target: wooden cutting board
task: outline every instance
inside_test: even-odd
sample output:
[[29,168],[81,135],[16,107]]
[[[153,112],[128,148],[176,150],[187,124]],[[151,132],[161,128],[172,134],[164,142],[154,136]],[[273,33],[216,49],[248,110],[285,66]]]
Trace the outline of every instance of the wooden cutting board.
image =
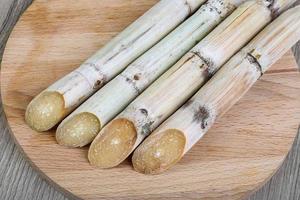
[[148,176],[136,173],[132,168],[129,159],[115,169],[103,170],[95,169],[87,163],[87,148],[81,149],[69,149],[56,144],[54,136],[54,130],[44,134],[40,134],[33,131],[24,123],[24,116],[25,108],[32,98],[53,82],[74,69],[94,52],[159,0],[53,0],[49,1],[41,0],[36,0],[30,8],[24,14],[15,28],[7,44],[3,60],[1,72],[1,90],[6,115],[12,132],[16,140],[34,166],[54,184],[71,196],[75,196],[85,199],[98,199],[102,198],[117,199],[153,199],[167,197],[173,199],[195,198],[193,199],[241,199],[260,186],[272,175],[281,164],[292,144],[300,121],[300,78],[293,55],[289,52],[277,63],[268,72],[247,94],[238,104],[234,106],[184,158],[180,163],[164,174],[155,176]]

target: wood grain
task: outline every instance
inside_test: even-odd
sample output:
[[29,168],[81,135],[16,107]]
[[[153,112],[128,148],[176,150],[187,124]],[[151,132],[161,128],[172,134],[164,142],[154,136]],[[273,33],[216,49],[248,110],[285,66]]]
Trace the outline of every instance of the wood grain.
[[[0,176],[1,178],[1,199],[61,199],[64,197],[54,190],[39,178],[35,178],[37,176],[23,159],[17,148],[16,148],[11,140],[6,127],[6,121],[2,120],[3,127],[0,126],[1,130],[6,130],[5,134],[1,133],[1,152],[5,153],[1,156],[0,166],[6,166],[1,172]],[[299,196],[299,189],[297,193],[297,188],[299,188],[299,183],[297,179],[297,175],[291,176],[298,173],[299,161],[299,148],[297,148],[300,142],[295,142],[293,150],[284,166],[275,177],[273,177],[269,184],[252,197],[252,199],[297,199]],[[8,24],[13,24],[20,11],[20,7],[25,5],[23,0],[19,5],[19,2],[12,6],[13,12],[9,15],[13,18],[8,18]],[[179,198],[177,195],[168,195],[168,197]],[[11,29],[12,26],[3,30]],[[1,34],[2,37],[5,34]],[[4,45],[4,42],[0,43]],[[155,199],[155,196],[151,197]],[[5,180],[2,178],[5,177]]]

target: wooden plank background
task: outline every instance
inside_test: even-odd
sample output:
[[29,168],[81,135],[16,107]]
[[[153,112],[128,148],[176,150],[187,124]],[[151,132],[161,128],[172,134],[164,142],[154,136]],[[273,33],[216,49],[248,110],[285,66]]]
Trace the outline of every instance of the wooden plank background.
[[[15,144],[11,136],[3,110],[2,105],[0,105],[0,200],[13,199],[32,200],[36,199],[55,200],[69,199],[66,196],[48,183],[32,168],[19,148]],[[300,139],[299,132],[292,149],[283,165],[275,175],[261,188],[250,196],[248,200],[295,200],[300,199]],[[30,4],[33,0],[0,0],[0,64],[1,62],[4,48],[8,37],[13,27],[21,14]],[[300,66],[300,42],[292,49],[295,55],[298,63]],[[298,0],[298,4],[300,4],[300,0]]]

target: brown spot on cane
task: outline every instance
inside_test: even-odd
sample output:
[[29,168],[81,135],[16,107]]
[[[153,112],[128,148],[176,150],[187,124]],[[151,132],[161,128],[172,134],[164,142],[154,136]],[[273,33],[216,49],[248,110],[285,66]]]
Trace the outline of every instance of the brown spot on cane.
[[140,78],[139,74],[135,74],[133,78],[134,78],[134,80],[138,81]]
[[[201,66],[203,70],[203,77],[207,80],[208,80],[213,76],[214,72],[208,67],[206,66],[208,65],[201,65]],[[205,67],[207,68],[204,68]]]
[[193,120],[194,122],[199,123],[200,123],[202,129],[206,129],[208,124],[208,120],[210,116],[210,112],[209,111],[206,107],[202,106],[200,106],[194,113]]
[[93,88],[95,89],[101,87],[102,83],[102,81],[98,80],[97,79],[96,83],[95,83]]
[[140,109],[140,112],[147,117],[148,115],[148,111],[145,109]]
[[124,79],[125,77],[126,82],[130,84],[131,86],[132,84],[132,86],[135,90],[138,95],[139,93],[140,95],[141,91],[136,84],[135,80],[133,80],[129,78],[124,75],[121,74],[120,77],[121,75]]
[[[213,68],[212,66],[210,67],[209,65],[213,65],[212,63],[214,62],[208,63],[208,60],[204,61],[206,60],[202,60],[205,58],[201,58],[200,56],[200,58],[204,63],[199,66],[199,67],[202,71],[203,72],[202,75],[205,80],[209,80],[213,75],[215,73]],[[199,56],[196,54],[195,54],[195,55]]]
[[[98,79],[94,84],[93,87],[93,89],[98,89],[104,85],[107,81],[107,76],[99,69],[102,67],[94,63],[90,63],[88,62],[83,64],[85,65],[92,68],[98,75],[99,78]],[[86,77],[83,75],[78,71],[77,71],[81,76]]]

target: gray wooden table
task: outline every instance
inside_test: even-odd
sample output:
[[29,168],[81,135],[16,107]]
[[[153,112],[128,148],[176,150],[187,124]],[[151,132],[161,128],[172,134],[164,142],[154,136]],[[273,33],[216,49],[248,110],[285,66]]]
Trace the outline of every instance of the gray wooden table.
[[[14,199],[21,200],[47,199],[51,200],[62,199],[69,199],[48,183],[32,168],[19,148],[15,144],[9,130],[1,102],[0,103],[0,185],[0,200]],[[250,200],[300,200],[300,137],[298,132],[298,136],[295,141],[292,149],[283,165],[275,175],[261,188],[249,197]],[[33,0],[0,0],[0,64],[7,39],[11,31],[20,15],[30,4]],[[300,42],[293,49],[295,56],[300,67]],[[298,0],[299,5],[300,0]]]

